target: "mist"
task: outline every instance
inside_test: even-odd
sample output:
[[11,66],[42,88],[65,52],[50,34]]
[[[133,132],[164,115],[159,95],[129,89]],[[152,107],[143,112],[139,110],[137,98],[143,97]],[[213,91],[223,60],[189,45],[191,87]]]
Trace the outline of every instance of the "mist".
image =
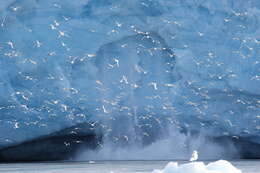
[[143,145],[139,143],[134,143],[122,145],[118,145],[109,138],[106,138],[104,142],[99,149],[93,150],[86,149],[82,148],[76,155],[73,160],[81,161],[104,160],[184,160],[188,161],[194,151],[198,151],[199,155],[199,160],[207,160],[226,159],[239,158],[239,152],[235,146],[230,142],[226,141],[225,145],[222,145],[209,140],[203,135],[201,134],[194,137],[181,133],[175,128],[171,128],[168,136],[162,135],[166,138],[156,140],[148,145]]

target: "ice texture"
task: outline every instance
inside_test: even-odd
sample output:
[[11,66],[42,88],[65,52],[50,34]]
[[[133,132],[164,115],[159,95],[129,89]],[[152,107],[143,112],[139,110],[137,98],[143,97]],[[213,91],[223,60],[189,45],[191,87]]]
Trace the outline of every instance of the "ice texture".
[[218,160],[220,161],[212,162],[206,165],[202,162],[193,162],[180,165],[179,166],[177,162],[169,162],[163,170],[155,170],[151,173],[242,173],[242,171],[233,166],[230,162],[223,160]]
[[16,144],[58,131],[82,123],[89,123],[95,127],[95,123],[99,123],[105,136],[110,136],[111,141],[136,141],[148,138],[148,143],[156,139],[172,135],[169,129],[173,126],[176,131],[201,133],[210,137],[230,136],[236,138],[242,137],[256,143],[260,142],[260,0],[221,0],[215,1],[193,0],[64,0],[5,0],[0,2],[0,148]]

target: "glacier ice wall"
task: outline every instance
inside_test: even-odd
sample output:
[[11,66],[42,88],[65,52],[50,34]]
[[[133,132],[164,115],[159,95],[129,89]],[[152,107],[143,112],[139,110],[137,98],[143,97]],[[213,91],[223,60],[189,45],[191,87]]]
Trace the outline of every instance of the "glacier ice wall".
[[243,137],[260,144],[260,16],[260,0],[221,0],[217,1],[189,0],[78,0],[74,1],[66,0],[6,0],[0,2],[0,148],[16,144],[58,131],[81,123],[100,124],[104,134],[113,136],[112,140],[124,139],[137,141],[147,137],[159,138],[164,135],[169,135],[168,127],[173,126],[182,132],[195,131],[211,137],[228,136]]

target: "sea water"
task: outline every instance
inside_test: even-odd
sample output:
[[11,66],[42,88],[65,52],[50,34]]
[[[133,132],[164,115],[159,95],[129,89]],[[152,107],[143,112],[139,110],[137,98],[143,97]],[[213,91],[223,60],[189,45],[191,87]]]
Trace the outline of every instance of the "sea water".
[[[170,161],[90,161],[86,162],[53,162],[31,163],[16,163],[0,164],[0,172],[3,173],[150,173],[157,169],[162,171],[169,162]],[[260,160],[235,160],[230,162],[238,169],[240,169],[244,173],[260,173]],[[188,164],[184,161],[173,161],[179,163],[179,165]],[[203,162],[206,164],[211,163],[208,161]]]

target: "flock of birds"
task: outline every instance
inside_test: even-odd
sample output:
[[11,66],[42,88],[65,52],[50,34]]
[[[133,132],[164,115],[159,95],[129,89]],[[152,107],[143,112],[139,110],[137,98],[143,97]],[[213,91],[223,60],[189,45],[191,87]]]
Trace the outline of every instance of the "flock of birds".
[[[158,135],[156,129],[161,133],[169,123],[180,130],[187,129],[196,129],[206,128],[212,125],[223,130],[221,135],[237,135],[241,132],[239,119],[244,120],[240,117],[238,106],[244,112],[256,114],[246,118],[252,126],[248,127],[242,127],[242,133],[249,134],[260,130],[259,122],[260,118],[259,111],[260,101],[258,96],[253,97],[246,95],[243,89],[236,91],[228,85],[227,80],[240,77],[230,69],[221,72],[226,63],[218,59],[217,54],[208,49],[208,54],[203,58],[190,57],[188,62],[195,63],[195,74],[186,74],[193,70],[176,66],[174,72],[183,73],[187,77],[182,80],[174,82],[162,80],[163,76],[146,81],[140,81],[154,72],[137,63],[153,63],[153,55],[165,56],[164,52],[168,50],[152,33],[143,31],[135,26],[131,25],[130,30],[133,35],[140,36],[136,43],[114,42],[130,52],[132,48],[128,45],[134,45],[135,57],[127,57],[139,59],[136,64],[129,63],[130,72],[124,72],[121,66],[126,62],[124,58],[112,53],[107,55],[110,59],[107,64],[101,67],[108,74],[115,69],[113,74],[120,77],[113,79],[105,75],[104,79],[92,79],[92,88],[81,88],[81,86],[73,85],[71,81],[77,81],[71,75],[66,73],[66,68],[70,69],[78,63],[91,70],[90,64],[103,57],[97,53],[86,53],[81,56],[71,54],[72,49],[67,41],[71,36],[70,31],[66,31],[62,25],[74,19],[70,17],[63,16],[54,20],[49,24],[47,33],[54,31],[59,44],[59,49],[42,52],[44,57],[28,57],[18,43],[7,36],[0,40],[0,66],[10,65],[10,69],[6,68],[7,76],[1,75],[0,86],[8,85],[12,92],[4,104],[0,105],[0,114],[7,115],[0,123],[10,123],[15,130],[26,126],[35,125],[45,129],[50,125],[48,121],[66,119],[73,124],[88,122],[92,128],[101,127],[108,134],[113,134],[112,140],[117,141],[124,140],[128,141],[132,138],[137,138],[136,134],[140,132],[134,128],[141,129],[141,134],[144,138]],[[106,33],[109,37],[113,34],[118,34],[125,29],[125,23],[116,20],[111,30]],[[222,112],[208,110],[217,107],[215,101],[229,98],[230,103]],[[255,48],[246,45],[247,41],[259,45],[258,39],[244,39],[233,37],[241,43],[241,49],[247,48],[250,53]],[[35,38],[32,44],[35,52],[42,49],[49,44],[45,39]],[[1,35],[8,31],[11,19],[8,15],[2,16],[1,27]],[[12,110],[25,113],[22,121],[7,112]],[[23,10],[23,6],[10,6],[11,13],[17,14]],[[182,28],[181,22],[165,20],[162,22]],[[34,72],[39,73],[40,68],[46,68],[46,75],[31,74],[27,67]],[[249,59],[251,54],[245,55],[239,50],[234,52],[244,59]],[[29,83],[39,88],[31,90],[19,82]],[[59,57],[60,48],[65,48],[65,52],[70,56]],[[260,74],[252,74],[251,80],[260,81]],[[196,32],[197,37],[207,37],[207,33]],[[206,75],[196,71],[200,69],[215,69],[219,70],[202,70],[202,72],[210,72]],[[197,76],[202,76],[208,82],[204,85]],[[171,58],[177,61],[184,57],[180,57],[170,54]],[[98,27],[87,31],[97,35]],[[56,62],[55,58],[64,60],[51,67],[47,67]],[[197,160],[198,154],[194,151],[191,161]],[[34,29],[24,25],[28,32],[35,33]],[[172,73],[166,68],[162,68],[169,77]],[[150,58],[146,62],[141,59],[144,54]],[[62,4],[54,3],[54,8],[62,8]],[[34,106],[31,100],[38,101],[41,105]],[[191,45],[185,44],[180,49],[188,49]],[[223,18],[224,22],[229,23],[231,19]],[[252,65],[258,65],[260,61],[255,61]],[[150,46],[143,44],[151,41]],[[8,81],[13,81],[17,86],[13,85]],[[172,35],[171,40],[178,39]],[[155,57],[163,60],[166,57]],[[186,75],[190,76],[198,78],[191,79]],[[65,96],[54,96],[62,93]],[[95,99],[88,95],[94,94]],[[46,81],[45,87],[41,81]],[[225,113],[226,118],[219,113]],[[172,62],[165,62],[164,66]],[[18,85],[14,80],[19,80]],[[115,70],[120,68],[122,72]],[[132,77],[136,75],[138,80]],[[90,117],[90,111],[94,116]],[[12,140],[7,137],[6,141]],[[128,66],[124,64],[123,69]],[[94,107],[90,102],[95,103]],[[66,146],[71,145],[65,142]],[[53,70],[48,68],[57,68]]]

